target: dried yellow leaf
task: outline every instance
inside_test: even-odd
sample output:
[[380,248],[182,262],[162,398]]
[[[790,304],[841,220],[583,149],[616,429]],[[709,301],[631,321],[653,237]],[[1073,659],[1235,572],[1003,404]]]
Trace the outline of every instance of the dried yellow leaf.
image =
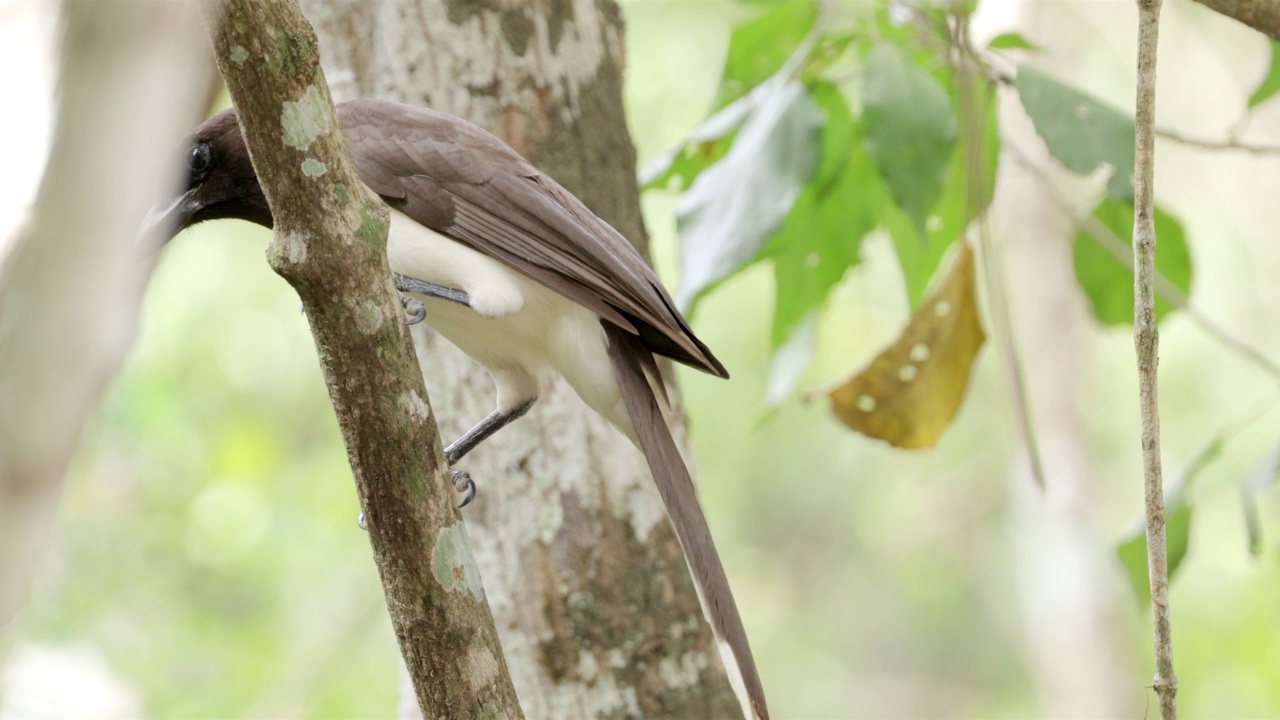
[[829,393],[834,415],[851,429],[902,448],[932,448],[963,402],[974,360],[985,339],[976,300],[973,250],[962,241],[944,276],[913,315],[899,338],[859,373]]

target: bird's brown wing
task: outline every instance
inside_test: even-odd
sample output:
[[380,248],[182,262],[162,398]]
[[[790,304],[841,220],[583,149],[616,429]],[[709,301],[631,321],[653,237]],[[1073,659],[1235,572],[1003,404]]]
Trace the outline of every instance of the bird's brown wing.
[[693,333],[656,276],[627,240],[555,181],[540,172],[495,136],[464,120],[429,109],[376,100],[358,100],[342,104],[338,111],[358,170],[365,183],[393,207],[419,223],[498,260],[556,292],[597,313],[601,318],[636,336],[651,351],[723,378],[728,376],[723,366]]

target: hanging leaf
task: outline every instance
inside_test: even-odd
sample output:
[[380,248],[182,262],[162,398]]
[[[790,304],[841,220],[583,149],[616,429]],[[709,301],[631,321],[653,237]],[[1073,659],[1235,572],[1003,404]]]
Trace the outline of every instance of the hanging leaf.
[[1248,108],[1251,109],[1267,100],[1280,91],[1280,41],[1270,40],[1270,62],[1267,76],[1263,80],[1248,100]]
[[923,305],[914,313],[900,337],[854,377],[829,393],[833,412],[841,422],[859,433],[885,440],[896,447],[913,448],[933,447],[958,410],[966,392],[973,362],[985,339],[976,302],[973,252],[962,242],[946,273]]
[[1270,453],[1256,466],[1240,489],[1242,507],[1244,514],[1250,552],[1255,556],[1261,555],[1263,549],[1261,523],[1257,500],[1258,496],[1275,483],[1280,474],[1280,449]]
[[916,66],[904,52],[890,44],[879,44],[866,57],[862,96],[868,148],[894,200],[923,235],[926,218],[942,192],[947,167],[957,140],[957,123],[946,92],[936,79]]
[[[1076,277],[1087,297],[1094,315],[1102,324],[1126,326],[1132,323],[1134,301],[1132,268],[1103,247],[1100,240],[1093,237],[1083,228],[1076,236],[1073,246],[1073,258]],[[1191,258],[1184,230],[1180,222],[1157,206],[1155,210],[1155,226],[1157,239],[1156,270],[1184,293],[1190,293],[1193,272]],[[1096,219],[1121,239],[1131,238],[1135,213],[1131,205],[1105,197],[1093,214]],[[1157,297],[1155,307],[1157,320],[1175,308],[1162,298]]]
[[1078,174],[1090,174],[1105,164],[1113,169],[1106,191],[1111,198],[1132,203],[1133,198],[1134,142],[1135,127],[1131,117],[1073,88],[1067,86],[1024,63],[1019,66],[1015,83],[1019,96],[1039,135],[1045,142],[1051,154],[1068,169]]
[[987,46],[989,49],[1002,50],[1023,50],[1037,52],[1043,49],[1029,41],[1021,35],[1015,32],[1009,32],[997,36],[990,41]]
[[[655,189],[685,189],[691,186],[697,175],[723,157],[732,143],[732,136],[756,108],[766,88],[760,88],[761,92],[754,92],[735,101],[714,114],[702,123],[685,139],[684,144],[660,156],[639,171],[638,180],[642,190]],[[672,187],[677,179],[678,187]]]
[[[1142,605],[1150,604],[1150,596],[1145,527],[1139,524],[1136,531],[1129,533],[1126,540],[1117,546],[1116,552],[1136,597]],[[1192,508],[1181,500],[1165,502],[1167,563],[1170,581],[1174,577],[1189,549]]]
[[681,252],[681,281],[675,297],[682,310],[689,311],[699,295],[756,257],[766,240],[781,227],[805,185],[813,178],[820,157],[824,119],[822,111],[809,99],[802,85],[779,78],[770,82],[760,100],[738,132],[731,148],[719,161],[701,173],[680,200],[676,210]]
[[776,291],[772,337],[775,348],[791,337],[798,323],[824,302],[832,287],[840,281],[849,267],[858,263],[861,239],[876,226],[881,194],[873,190],[880,183],[875,169],[861,144],[860,128],[856,127],[840,92],[828,83],[816,86],[812,97],[827,113],[828,120],[824,130],[822,159],[814,181],[804,189],[780,230],[770,241],[766,251],[773,261]]
[[770,4],[768,10],[757,18],[738,25],[732,30],[717,105],[723,106],[743,96],[772,77],[795,51],[812,28],[817,16],[817,4],[811,0],[789,0]]

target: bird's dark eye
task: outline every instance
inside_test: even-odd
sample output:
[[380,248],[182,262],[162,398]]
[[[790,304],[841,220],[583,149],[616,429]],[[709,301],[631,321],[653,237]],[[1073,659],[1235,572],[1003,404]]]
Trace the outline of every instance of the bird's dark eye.
[[194,145],[189,154],[187,161],[188,166],[193,176],[199,176],[206,172],[209,168],[212,160],[210,147],[204,143]]

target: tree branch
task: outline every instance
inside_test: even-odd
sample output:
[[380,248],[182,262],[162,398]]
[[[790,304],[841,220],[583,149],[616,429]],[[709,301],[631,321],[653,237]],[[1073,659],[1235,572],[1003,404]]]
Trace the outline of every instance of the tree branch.
[[363,185],[353,166],[318,60],[316,36],[293,0],[272,3],[230,0],[206,4],[209,13],[225,12],[212,37],[218,62],[238,111],[246,141],[276,224],[268,255],[271,266],[297,290],[310,323],[350,461],[398,641],[425,717],[522,717],[453,490],[445,480],[438,432],[399,303],[393,289],[386,254],[388,211]]
[[1146,514],[1148,563],[1154,631],[1156,669],[1153,687],[1159,698],[1162,720],[1175,720],[1177,681],[1174,670],[1169,606],[1167,550],[1159,433],[1157,365],[1158,361],[1158,330],[1155,314],[1155,255],[1157,239],[1155,231],[1153,194],[1155,135],[1154,127],[1156,70],[1159,18],[1162,0],[1138,0],[1139,19],[1136,104],[1135,111],[1135,218],[1133,239],[1135,296],[1134,337],[1138,369]]
[[1219,13],[1236,20],[1276,40],[1280,40],[1280,4],[1274,0],[1195,0],[1201,4]]

